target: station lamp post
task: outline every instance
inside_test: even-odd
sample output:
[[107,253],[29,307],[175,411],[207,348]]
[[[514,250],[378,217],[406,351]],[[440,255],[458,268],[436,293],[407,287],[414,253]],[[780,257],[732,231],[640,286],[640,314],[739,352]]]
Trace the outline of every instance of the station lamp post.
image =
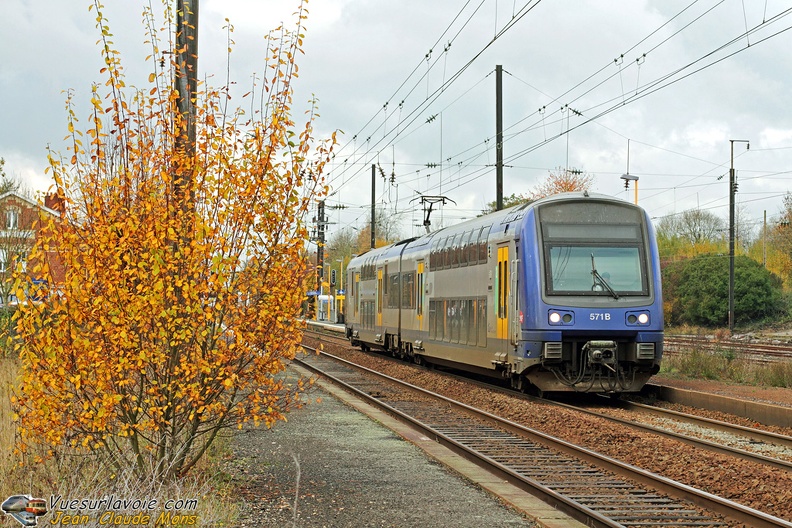
[[631,181],[635,181],[634,192],[634,202],[637,206],[638,202],[638,183],[639,177],[627,173],[620,176],[625,182],[625,190],[629,189],[629,185]]

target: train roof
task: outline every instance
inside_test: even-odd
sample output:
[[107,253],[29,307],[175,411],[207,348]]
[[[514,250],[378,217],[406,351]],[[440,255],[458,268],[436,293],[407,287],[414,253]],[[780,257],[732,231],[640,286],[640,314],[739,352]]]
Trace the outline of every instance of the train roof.
[[529,201],[498,211],[486,214],[449,226],[444,227],[421,236],[408,238],[377,248],[373,248],[358,255],[355,259],[369,256],[373,252],[380,254],[387,254],[392,248],[406,244],[416,247],[424,246],[430,243],[437,237],[490,225],[492,226],[510,223],[521,218],[530,210],[542,205],[556,202],[588,199],[614,202],[638,208],[640,207],[617,197],[600,193],[594,193],[587,191],[575,191],[555,194],[551,196]]

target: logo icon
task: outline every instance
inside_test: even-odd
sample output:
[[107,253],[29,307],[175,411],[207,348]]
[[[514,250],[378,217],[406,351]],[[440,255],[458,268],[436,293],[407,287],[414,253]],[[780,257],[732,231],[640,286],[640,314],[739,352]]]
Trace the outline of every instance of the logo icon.
[[30,527],[37,525],[38,517],[47,513],[47,505],[45,499],[35,498],[29,495],[12,495],[5,500],[0,507],[5,514],[12,517],[23,526]]

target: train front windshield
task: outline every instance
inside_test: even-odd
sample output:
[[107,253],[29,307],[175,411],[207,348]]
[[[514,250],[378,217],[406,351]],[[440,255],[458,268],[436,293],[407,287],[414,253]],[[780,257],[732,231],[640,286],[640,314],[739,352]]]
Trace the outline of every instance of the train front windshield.
[[553,205],[540,212],[544,254],[547,295],[586,295],[619,297],[624,296],[648,295],[649,281],[647,276],[644,231],[638,211],[618,204],[577,202]]
[[621,295],[628,294],[645,294],[645,284],[641,262],[641,250],[636,247],[612,247],[587,245],[583,246],[555,245],[550,247],[550,273],[549,294],[573,294],[587,293],[612,295],[616,292]]

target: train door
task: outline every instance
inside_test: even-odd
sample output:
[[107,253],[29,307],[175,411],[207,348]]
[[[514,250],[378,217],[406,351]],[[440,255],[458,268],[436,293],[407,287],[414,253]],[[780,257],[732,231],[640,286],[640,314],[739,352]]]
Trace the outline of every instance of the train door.
[[353,317],[354,315],[354,320],[360,322],[357,318],[360,311],[361,296],[360,291],[360,273],[355,271],[354,275],[353,290],[353,300],[354,310]]
[[[517,345],[521,337],[521,332],[524,315],[521,308],[520,301],[520,284],[519,277],[520,259],[513,259],[511,262],[511,272],[510,285],[511,283],[510,297],[512,320],[510,339],[512,345]],[[517,248],[514,253],[520,253]]]
[[381,327],[382,325],[383,292],[383,271],[380,267],[377,271],[377,280],[376,303],[376,323],[377,327]]
[[496,333],[496,337],[500,340],[508,340],[509,336],[509,328],[508,324],[509,312],[509,307],[510,281],[511,277],[509,267],[509,249],[508,245],[504,245],[497,248],[496,297],[496,316],[497,320]]
[[423,314],[424,292],[424,261],[418,261],[417,266],[416,289],[417,287],[416,296],[416,310],[418,326],[418,330],[422,331]]

